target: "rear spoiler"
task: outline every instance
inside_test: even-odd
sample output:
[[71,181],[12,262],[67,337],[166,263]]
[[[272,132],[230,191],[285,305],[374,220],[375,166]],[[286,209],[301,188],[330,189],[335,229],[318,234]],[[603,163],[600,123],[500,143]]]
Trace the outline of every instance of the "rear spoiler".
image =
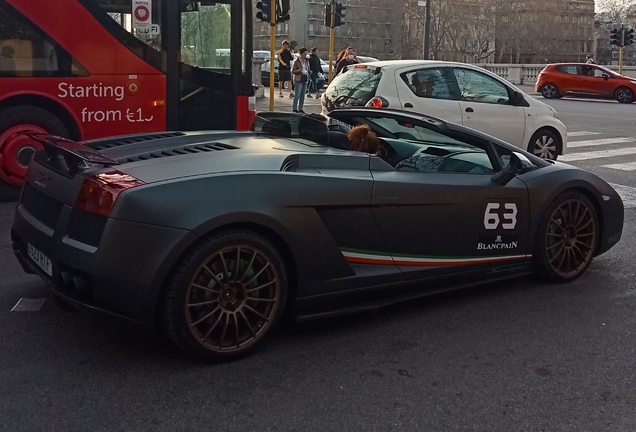
[[34,140],[42,144],[50,162],[57,160],[61,156],[66,163],[68,170],[89,164],[98,164],[106,166],[120,164],[119,162],[103,155],[97,151],[77,142],[61,137],[53,135],[38,133],[28,133],[27,135]]

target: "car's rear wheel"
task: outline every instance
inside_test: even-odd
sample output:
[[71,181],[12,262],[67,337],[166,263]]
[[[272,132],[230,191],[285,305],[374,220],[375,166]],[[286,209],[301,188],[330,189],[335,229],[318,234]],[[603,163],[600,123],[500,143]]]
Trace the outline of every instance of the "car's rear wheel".
[[585,195],[575,191],[560,194],[551,204],[542,217],[536,236],[533,254],[533,258],[536,270],[542,278],[554,282],[569,282],[579,277],[588,267],[595,253],[599,236],[599,225],[597,213],[593,205]]
[[560,141],[556,133],[548,129],[541,129],[536,132],[532,136],[528,146],[528,151],[539,157],[548,160],[556,160],[558,156],[559,152]]
[[545,83],[540,89],[540,91],[543,97],[547,99],[551,99],[558,98],[559,96],[559,92],[558,88],[555,84],[551,83]]
[[164,323],[167,334],[172,341],[188,352],[207,360],[216,362],[233,360],[247,354],[260,344],[280,320],[286,304],[287,284],[285,265],[279,253],[268,240],[250,231],[233,230],[220,233],[206,239],[192,247],[175,267],[166,288],[164,300]]
[[616,100],[620,103],[632,103],[634,100],[634,94],[632,90],[628,88],[624,87],[621,87],[616,90],[615,95]]
[[26,174],[27,167],[33,154],[42,148],[40,144],[28,137],[26,133],[48,133],[65,137],[69,136],[68,130],[59,119],[47,111],[34,106],[16,106],[0,111],[0,201],[16,201],[20,188]]

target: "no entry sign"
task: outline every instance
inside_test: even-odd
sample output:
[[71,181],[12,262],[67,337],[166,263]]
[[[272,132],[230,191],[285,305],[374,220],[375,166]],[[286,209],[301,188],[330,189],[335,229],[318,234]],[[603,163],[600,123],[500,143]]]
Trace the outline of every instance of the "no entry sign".
[[150,29],[152,22],[151,16],[152,4],[151,0],[132,0],[133,18],[133,27],[141,29]]

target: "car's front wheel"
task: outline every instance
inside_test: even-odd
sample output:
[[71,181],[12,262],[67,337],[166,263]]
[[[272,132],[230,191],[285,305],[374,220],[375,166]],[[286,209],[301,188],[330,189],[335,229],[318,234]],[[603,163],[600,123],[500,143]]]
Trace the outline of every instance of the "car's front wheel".
[[167,284],[163,304],[164,327],[169,338],[186,351],[207,360],[216,362],[234,360],[248,353],[260,344],[280,320],[286,303],[287,285],[285,265],[279,253],[268,240],[251,231],[231,230],[214,235],[193,246],[176,266]]
[[597,213],[593,205],[587,197],[579,192],[572,191],[563,193],[556,198],[547,209],[541,219],[534,246],[533,257],[536,270],[541,277],[552,282],[569,282],[579,277],[587,269],[596,251],[599,235],[599,225]]
[[558,88],[555,84],[551,83],[547,83],[542,86],[541,85],[540,91],[543,97],[547,99],[551,99],[558,98],[560,94]]
[[548,129],[541,129],[536,132],[532,136],[528,146],[528,151],[543,159],[550,160],[556,160],[558,156],[559,152],[560,140],[556,133]]
[[620,103],[632,103],[634,100],[634,93],[629,88],[623,87],[621,87],[616,90],[615,95],[616,100]]

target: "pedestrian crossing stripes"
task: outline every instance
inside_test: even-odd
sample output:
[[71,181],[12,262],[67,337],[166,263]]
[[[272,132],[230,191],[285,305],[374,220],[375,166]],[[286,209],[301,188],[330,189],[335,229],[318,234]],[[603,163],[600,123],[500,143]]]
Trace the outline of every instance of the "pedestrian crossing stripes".
[[621,156],[636,154],[636,148],[626,148],[622,149],[604,150],[579,153],[570,153],[558,157],[558,160],[564,162],[579,161],[602,158]]
[[602,134],[598,132],[582,131],[574,131],[570,132],[567,132],[567,136],[570,137],[589,136],[594,135],[598,135]]
[[[581,139],[572,139],[568,140],[568,152],[564,155],[559,156],[558,160],[566,163],[571,162],[580,161],[595,160],[599,162],[597,166],[607,169],[611,169],[624,172],[636,172],[636,157],[628,157],[636,154],[636,137],[615,137],[611,138],[601,137],[597,139],[587,139],[585,138],[603,134],[590,131],[572,131],[567,134],[569,138],[583,138]],[[636,208],[636,188],[617,184],[610,184],[621,197],[625,208]],[[617,160],[610,161],[610,158],[620,158]]]
[[[559,157],[559,161],[570,162],[592,160],[597,160],[636,155],[636,137],[612,137],[610,138],[602,137],[595,139],[585,139],[585,137],[591,137],[597,135],[602,135],[602,133],[590,131],[571,131],[567,133],[569,138],[584,138],[582,139],[572,139],[568,140],[568,150],[566,154]],[[600,166],[604,168],[622,171],[636,171],[636,162],[628,160],[628,161],[617,163],[606,162]],[[618,144],[622,144],[622,148],[616,148]],[[583,151],[576,151],[581,148]],[[604,147],[608,149],[599,149]],[[612,148],[607,147],[612,146]]]
[[594,146],[613,144],[626,143],[636,142],[636,138],[628,137],[620,137],[618,138],[612,138],[589,140],[585,140],[572,142],[568,142],[568,148],[572,148]]

